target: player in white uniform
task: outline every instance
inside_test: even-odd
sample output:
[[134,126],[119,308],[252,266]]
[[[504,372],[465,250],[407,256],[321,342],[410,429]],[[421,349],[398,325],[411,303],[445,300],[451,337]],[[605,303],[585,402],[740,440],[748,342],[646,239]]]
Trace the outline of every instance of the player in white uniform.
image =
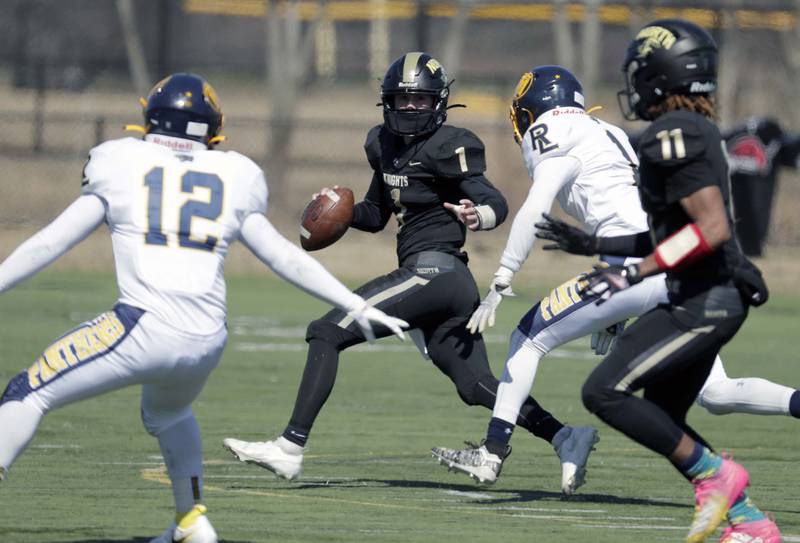
[[[556,199],[566,212],[596,237],[626,236],[648,230],[646,215],[641,207],[636,181],[638,159],[623,130],[585,113],[581,84],[568,70],[557,66],[540,66],[523,75],[516,89],[511,116],[516,138],[521,145],[524,161],[534,182],[527,198],[515,217],[507,243],[488,293],[467,325],[474,333],[494,324],[495,312],[503,296],[511,295],[511,280],[530,254],[539,228],[549,226],[540,222]],[[583,276],[576,276],[555,289],[526,314],[512,334],[509,352],[485,442],[481,447],[461,450],[434,448],[433,452],[442,464],[488,482],[494,481],[499,473],[514,426],[520,401],[530,393],[540,359],[558,346],[588,334],[622,328],[621,322],[644,313],[668,299],[666,283],[663,274],[646,278],[639,284],[596,305],[595,298],[583,299],[577,292]],[[800,392],[759,378],[729,379],[718,356],[712,371],[698,397],[698,403],[713,413],[800,414]],[[576,462],[576,478],[581,484],[585,475],[585,463],[596,435],[586,432]],[[611,341],[598,341],[595,336],[592,343],[599,344],[598,353],[603,355]],[[609,263],[623,263],[623,257],[603,257]]]
[[403,321],[384,315],[338,282],[319,263],[280,235],[266,218],[267,186],[262,169],[242,154],[214,150],[223,117],[213,88],[193,74],[175,74],[161,81],[152,89],[145,107],[144,139],[125,138],[107,142],[91,150],[84,172],[82,195],[49,225],[17,248],[0,266],[0,292],[6,291],[51,263],[105,222],[111,232],[120,297],[113,309],[67,333],[51,345],[33,365],[12,379],[0,399],[0,479],[30,442],[43,416],[58,407],[130,385],[142,384],[141,411],[145,429],[158,440],[172,484],[177,519],[155,542],[216,543],[217,536],[206,516],[202,501],[202,455],[200,434],[191,406],[219,361],[226,342],[226,298],[223,264],[230,244],[239,239],[281,277],[313,295],[350,312],[368,335],[372,333],[370,321],[402,335]]

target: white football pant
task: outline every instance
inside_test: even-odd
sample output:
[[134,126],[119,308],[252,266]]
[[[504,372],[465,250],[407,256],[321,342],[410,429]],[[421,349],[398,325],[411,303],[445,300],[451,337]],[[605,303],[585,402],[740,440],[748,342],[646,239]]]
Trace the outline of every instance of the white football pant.
[[[614,295],[598,306],[593,298],[582,300],[578,294],[580,276],[573,278],[555,289],[524,316],[512,334],[504,373],[500,381],[493,416],[514,424],[517,419],[519,409],[532,390],[540,359],[554,349],[568,342],[604,329],[614,324],[643,314],[668,300],[664,274],[646,278],[639,284]],[[761,414],[789,414],[789,399],[795,390],[758,378],[729,379],[718,356],[710,375],[698,396],[697,402],[714,414],[738,412]],[[626,263],[633,262],[640,259],[628,259]]]

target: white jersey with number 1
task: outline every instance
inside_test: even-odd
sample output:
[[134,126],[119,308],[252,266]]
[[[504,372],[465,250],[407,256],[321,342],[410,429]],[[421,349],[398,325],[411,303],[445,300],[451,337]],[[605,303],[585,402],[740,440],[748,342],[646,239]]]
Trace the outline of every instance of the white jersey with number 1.
[[580,163],[580,169],[574,181],[565,185],[557,194],[557,199],[564,211],[581,223],[591,232],[599,236],[612,236],[640,232],[648,229],[646,215],[642,209],[635,181],[635,169],[638,165],[637,155],[630,145],[627,135],[619,128],[589,115],[579,108],[558,108],[542,114],[527,133],[523,141],[523,154],[526,165],[534,182],[539,181],[534,175],[537,166],[548,159],[565,156],[575,157]]
[[223,274],[224,259],[231,243],[238,238],[242,222],[251,213],[265,213],[267,206],[267,188],[263,171],[248,158],[235,152],[208,150],[187,140],[175,140],[183,149],[131,138],[110,141],[92,149],[84,172],[83,193],[98,195],[106,205],[106,218],[111,234],[121,302],[149,311],[174,327],[196,333],[210,333],[224,326],[226,310],[226,289]]

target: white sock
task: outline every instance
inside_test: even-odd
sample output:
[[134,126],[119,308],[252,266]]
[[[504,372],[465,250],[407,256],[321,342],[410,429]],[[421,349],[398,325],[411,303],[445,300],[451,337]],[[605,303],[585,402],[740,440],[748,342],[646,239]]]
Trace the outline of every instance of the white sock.
[[764,415],[790,415],[789,402],[796,389],[787,387],[759,378],[742,378],[736,379],[724,378],[707,383],[698,396],[697,402],[711,413],[719,415],[733,413],[746,413]]
[[18,457],[25,449],[32,439],[43,416],[40,410],[26,403],[18,401],[8,401],[0,406],[0,467],[7,471]]
[[516,328],[510,339],[509,352],[503,375],[498,386],[497,395],[493,411],[493,417],[501,419],[512,424],[516,424],[520,409],[530,394],[541,357],[541,353],[533,347],[532,342]]
[[202,460],[202,446],[200,432],[195,417],[191,415],[163,431],[158,436],[159,445],[171,480],[177,515],[185,513],[191,510],[196,503],[200,503],[202,499],[203,471]]

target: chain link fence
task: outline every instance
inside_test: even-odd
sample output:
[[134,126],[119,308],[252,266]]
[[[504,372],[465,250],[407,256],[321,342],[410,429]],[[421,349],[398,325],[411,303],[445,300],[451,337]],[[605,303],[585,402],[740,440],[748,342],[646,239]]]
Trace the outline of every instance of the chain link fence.
[[[490,178],[508,197],[513,210],[520,206],[530,184],[506,121],[507,104],[520,74],[534,65],[560,63],[570,67],[585,83],[589,103],[604,106],[598,115],[633,132],[642,127],[620,121],[615,94],[621,85],[620,62],[633,30],[653,17],[683,16],[709,27],[722,48],[720,103],[724,126],[755,114],[776,116],[788,132],[800,131],[800,114],[793,104],[800,62],[796,3],[792,1],[717,2],[501,2],[469,0],[442,2],[366,0],[362,1],[176,0],[0,0],[0,172],[1,224],[25,234],[49,221],[78,194],[82,166],[89,149],[103,140],[123,136],[122,126],[141,122],[139,99],[153,82],[174,71],[194,71],[209,79],[219,92],[226,117],[227,148],[244,153],[265,167],[270,177],[271,212],[278,222],[293,224],[311,194],[323,185],[342,184],[363,192],[371,178],[361,146],[368,129],[382,120],[376,104],[380,77],[388,63],[408,50],[426,50],[438,57],[456,80],[451,103],[467,103],[468,109],[451,111],[450,122],[473,129],[486,143]],[[800,220],[794,210],[800,203],[800,178],[789,170],[782,175],[769,243],[774,247],[800,247]],[[507,231],[503,229],[482,243],[499,244]]]

